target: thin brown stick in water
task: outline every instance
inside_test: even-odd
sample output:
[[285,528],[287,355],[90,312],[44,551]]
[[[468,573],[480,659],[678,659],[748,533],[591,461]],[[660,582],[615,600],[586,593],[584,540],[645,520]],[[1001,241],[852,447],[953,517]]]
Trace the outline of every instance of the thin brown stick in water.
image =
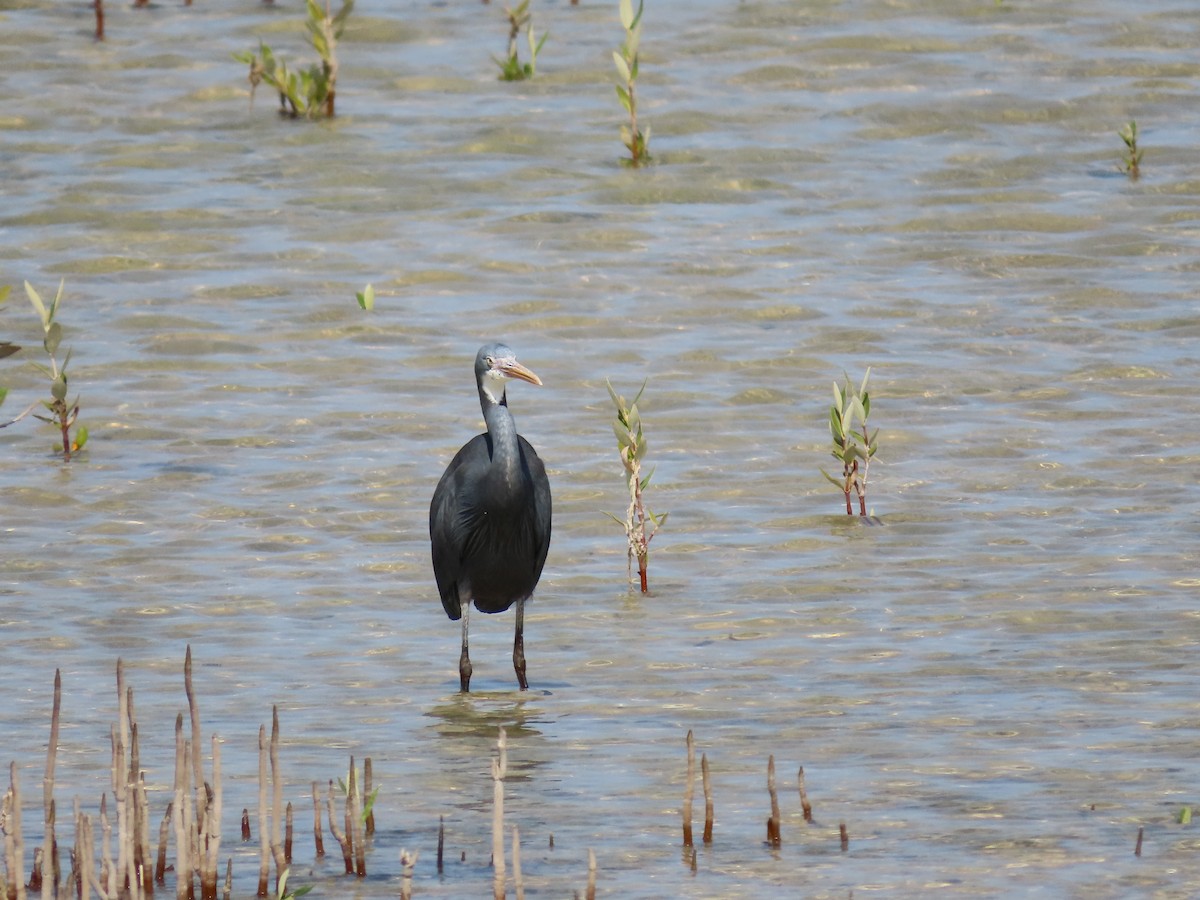
[[139,826],[138,843],[138,864],[141,872],[143,893],[147,896],[152,896],[155,873],[155,866],[150,862],[153,858],[150,834],[150,808],[148,799],[144,772],[139,772],[137,778],[136,793],[138,814],[137,821]]
[[325,854],[323,843],[323,837],[321,807],[318,783],[315,781],[312,782],[312,793],[314,817],[314,828],[315,854],[318,859],[322,858]]
[[693,846],[693,830],[692,826],[693,812],[693,803],[695,783],[695,761],[693,731],[689,729],[686,739],[687,759],[685,790],[683,805],[683,846],[688,847]]
[[203,900],[216,900],[219,872],[220,836],[220,825],[223,809],[223,796],[221,766],[220,742],[215,733],[211,740],[213,767],[212,800],[210,810],[205,817],[206,824],[205,845],[205,871],[202,877],[202,890]]
[[493,892],[495,900],[504,900],[506,885],[505,854],[503,826],[504,806],[504,790],[503,783],[506,773],[507,758],[506,747],[506,730],[500,725],[497,743],[497,756],[492,761],[492,773],[494,789],[493,813]]
[[811,824],[813,820],[812,811],[812,807],[807,795],[805,783],[804,768],[801,766],[798,773],[798,788],[802,809],[804,821]]
[[102,846],[101,845],[99,881],[96,886],[96,890],[102,897],[115,896],[116,890],[116,877],[110,851],[110,844],[112,836],[112,828],[107,809],[107,793],[102,795],[100,805],[100,819]]
[[514,825],[512,831],[512,862],[514,883],[516,895],[516,900],[524,900],[524,890],[523,879],[521,870],[520,849],[520,836],[518,827]]
[[270,860],[270,833],[268,821],[267,794],[267,761],[268,755],[266,731],[265,726],[260,725],[259,740],[259,808],[260,859],[259,875],[256,896],[267,897]]
[[445,837],[444,816],[439,816],[439,823],[437,849],[437,870],[440,875],[444,872],[444,843]]
[[10,786],[4,797],[3,804],[3,811],[0,817],[4,823],[6,867],[9,879],[5,895],[16,900],[26,900],[23,861],[23,838],[21,828],[21,798],[16,763],[11,761],[9,770],[10,778]]
[[706,754],[702,754],[701,761],[702,782],[705,801],[705,822],[703,836],[703,844],[711,844],[713,839],[714,807],[709,768]]
[[277,890],[287,866],[282,847],[283,788],[279,754],[280,728],[277,704],[272,707],[272,731],[270,741],[270,760],[273,795],[270,847],[276,866],[276,887]]
[[95,28],[95,40],[100,41],[105,40],[103,0],[94,0],[94,6],[96,27]]
[[842,852],[847,852],[849,845],[849,838],[846,824],[843,822],[839,824],[840,846]]
[[232,868],[232,858],[230,857],[227,862],[223,893],[223,900],[231,900],[232,884],[233,879]]
[[596,885],[597,869],[595,853],[590,847],[588,853],[588,874],[586,900],[595,900],[596,892]]
[[[202,895],[208,900],[205,888],[208,857],[204,844],[211,828],[205,819],[211,810],[203,772],[200,716],[197,697],[194,689],[192,673],[193,669],[191,648],[189,643],[186,648],[184,666],[184,680],[185,692],[188,702],[191,730],[190,748],[191,752],[191,772],[199,856],[195,863],[201,870]],[[215,893],[215,872],[212,887]]]
[[155,872],[155,883],[165,886],[165,877],[169,831],[173,818],[174,801],[168,804],[159,829],[159,841]]
[[59,737],[61,702],[61,671],[56,669],[54,681],[50,734],[43,785],[44,836],[41,893],[43,900],[53,900],[58,891],[60,878],[58,852],[55,831],[55,810],[53,797],[55,780],[56,759]]
[[[373,791],[373,774],[372,761],[370,757],[365,757],[363,764],[364,775],[363,776],[363,790],[362,795],[366,802],[370,804]],[[365,834],[369,836],[373,835],[375,831],[374,805],[372,802],[370,808],[367,813],[365,823]]]
[[252,839],[250,821],[248,810],[247,808],[243,808],[241,822],[241,838],[243,842],[248,842]]
[[288,801],[285,808],[285,818],[284,841],[283,848],[285,861],[290,865],[292,861],[292,855],[294,828],[294,811],[292,802]]
[[1135,856],[1140,857],[1142,854],[1144,831],[1144,826],[1139,826],[1134,850]]
[[400,862],[402,867],[401,900],[411,900],[412,892],[412,880],[413,870],[420,854],[416,852],[410,854],[408,850],[402,848],[400,854]]
[[336,821],[334,793],[334,781],[330,779],[328,785],[327,803],[328,821],[331,833],[340,846],[342,851],[345,866],[346,874],[354,874],[352,848],[347,837],[339,828]]
[[350,761],[348,793],[347,800],[348,830],[352,835],[355,855],[355,874],[361,878],[366,877],[364,821],[362,801],[362,796],[359,786],[357,773],[353,756]]
[[173,815],[176,849],[175,871],[176,875],[176,900],[186,900],[193,892],[191,875],[192,867],[190,856],[191,840],[190,835],[191,829],[186,807],[188,772],[187,750],[183,734],[183,717],[181,713],[177,717],[175,730],[176,744]]
[[[131,864],[129,852],[129,828],[126,783],[128,772],[125,757],[125,746],[118,735],[117,727],[111,727],[110,738],[112,744],[110,777],[116,810],[117,826],[116,830],[117,846],[117,861],[115,873],[115,890],[124,891],[130,880],[128,876]],[[127,728],[120,729],[123,733],[128,734]]]
[[768,821],[767,832],[768,843],[773,847],[781,847],[780,818],[780,812],[776,787],[775,764],[773,755],[769,756],[767,784],[771,805],[771,814]]

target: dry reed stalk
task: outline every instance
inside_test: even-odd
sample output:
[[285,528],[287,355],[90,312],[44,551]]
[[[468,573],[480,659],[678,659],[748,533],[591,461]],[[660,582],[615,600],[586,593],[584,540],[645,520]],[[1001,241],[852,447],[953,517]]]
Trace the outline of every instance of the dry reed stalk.
[[407,849],[402,848],[400,852],[400,862],[402,867],[401,900],[411,900],[412,894],[412,882],[413,870],[420,854],[415,852],[410,854]]
[[282,846],[283,788],[283,782],[279,757],[280,726],[277,705],[272,706],[272,729],[269,748],[272,786],[273,791],[270,848],[276,867],[276,885],[277,891],[287,865]]
[[143,900],[143,871],[136,858],[138,838],[136,818],[137,800],[137,784],[127,779],[124,786],[126,797],[125,803],[127,823],[125,829],[127,871],[125,886],[129,900]]
[[318,782],[312,781],[312,793],[314,817],[314,830],[315,852],[318,859],[322,858],[325,854],[323,843],[323,831],[321,825],[321,809]]
[[190,831],[185,805],[188,787],[187,782],[187,755],[183,732],[182,714],[178,714],[176,722],[176,745],[173,807],[172,811],[176,846],[176,900],[188,900],[193,892],[189,854],[191,844]]
[[30,893],[35,893],[40,894],[43,887],[43,878],[42,876],[44,852],[42,846],[36,846],[34,850],[33,866],[27,888]]
[[80,897],[84,900],[90,900],[90,890],[96,890],[99,896],[104,897],[94,866],[95,853],[93,825],[90,815],[84,813],[79,816],[80,828],[78,835],[81,839],[80,866]]
[[55,779],[56,759],[59,737],[61,702],[61,671],[56,669],[54,681],[50,735],[43,783],[44,829],[41,895],[44,900],[52,900],[58,892],[60,881],[59,857],[55,832],[55,806],[53,796]]
[[588,853],[588,876],[586,894],[586,900],[595,900],[596,892],[596,883],[597,869],[595,853],[590,847]]
[[505,730],[502,725],[499,729],[497,744],[497,756],[492,761],[492,773],[494,789],[493,812],[493,892],[495,900],[504,900],[506,885],[504,835],[503,831],[504,799],[503,780],[506,774],[507,759]]
[[150,840],[150,807],[146,787],[144,772],[139,772],[137,778],[136,794],[137,806],[137,820],[139,828],[137,844],[137,863],[142,879],[143,893],[147,896],[153,895],[153,886],[156,873],[156,866],[152,865],[152,846]]
[[157,884],[165,885],[165,878],[168,842],[170,827],[173,820],[173,811],[174,805],[173,801],[168,803],[165,813],[159,828],[159,840],[154,879]]
[[770,845],[777,848],[781,846],[780,821],[780,812],[776,787],[775,764],[773,755],[769,756],[767,783],[771,806],[771,814],[767,824],[767,840]]
[[685,791],[683,806],[683,846],[688,847],[693,846],[693,831],[692,827],[694,790],[695,786],[695,761],[693,732],[689,729],[686,740],[687,760]]
[[359,790],[357,773],[353,756],[350,757],[349,782],[347,789],[347,830],[352,836],[355,854],[355,871],[357,876],[361,878],[366,876],[364,821],[362,803],[362,795]]
[[514,825],[512,831],[512,862],[514,883],[517,900],[524,900],[524,888],[521,868],[520,851],[520,836],[518,827]]
[[260,869],[256,897],[267,897],[270,857],[267,800],[267,742],[265,726],[260,725],[259,738],[259,823],[260,845]]
[[284,840],[283,849],[285,861],[290,866],[292,859],[292,855],[294,828],[294,811],[292,802],[288,801],[285,808],[285,819]]
[[231,900],[233,874],[232,876],[232,858],[230,857],[227,861],[223,893],[223,900]]
[[136,720],[134,701],[134,692],[132,686],[127,686],[126,691],[126,701],[129,730],[129,742],[125,749],[129,752],[129,762],[127,772],[126,783],[132,786],[132,801],[129,806],[130,828],[132,853],[129,860],[131,872],[141,872],[143,862],[141,838],[143,823],[138,785],[141,772],[139,731]]
[[705,823],[703,835],[704,844],[711,844],[713,837],[714,815],[714,807],[709,768],[706,754],[702,754],[701,761],[702,782],[705,801]]
[[222,786],[220,744],[218,737],[214,734],[211,740],[213,767],[213,776],[211,804],[206,817],[207,826],[205,836],[205,866],[201,878],[203,900],[216,900],[221,836],[220,825],[223,809],[223,791]]
[[338,842],[342,851],[345,866],[346,874],[353,874],[354,870],[353,865],[352,847],[347,837],[338,827],[336,822],[334,792],[334,781],[330,779],[328,785],[327,806],[329,826],[333,836]]
[[[365,757],[363,763],[363,790],[362,795],[369,802],[373,792],[373,776],[372,761],[370,757]],[[375,831],[374,808],[372,803],[365,820],[365,834],[369,836],[373,835]]]
[[129,692],[125,677],[123,659],[118,658],[116,666],[116,686],[118,701],[118,722],[110,734],[112,745],[112,764],[111,781],[117,816],[117,853],[116,882],[120,891],[125,889],[131,865],[127,852],[128,846],[128,812],[126,808],[126,796],[125,785],[128,779],[128,766],[125,759],[126,750],[130,746],[129,711]]
[[444,816],[439,816],[439,823],[437,849],[437,870],[440,876],[444,870],[444,841],[445,837]]
[[21,830],[21,799],[16,764],[11,761],[9,770],[10,776],[10,786],[4,797],[2,809],[0,813],[0,821],[5,837],[5,852],[7,877],[6,896],[12,900],[26,900],[25,880],[23,869],[23,840]]
[[107,809],[107,794],[102,794],[100,805],[100,819],[102,844],[101,849],[101,865],[96,886],[97,892],[103,900],[116,894],[116,875],[110,852],[110,844],[112,836],[112,828]]
[[[200,874],[202,895],[207,899],[208,895],[205,891],[208,855],[206,844],[210,828],[207,819],[211,812],[211,802],[204,777],[202,762],[202,743],[199,708],[192,677],[193,666],[190,643],[186,648],[184,666],[184,688],[188,702],[191,730],[190,748],[191,752],[192,784],[194,795],[195,829],[197,853],[194,863]],[[215,875],[214,871],[212,886],[215,899]]]
[[812,813],[812,807],[807,795],[805,783],[804,770],[803,766],[800,766],[798,774],[798,789],[800,798],[804,821],[811,824],[813,820]]

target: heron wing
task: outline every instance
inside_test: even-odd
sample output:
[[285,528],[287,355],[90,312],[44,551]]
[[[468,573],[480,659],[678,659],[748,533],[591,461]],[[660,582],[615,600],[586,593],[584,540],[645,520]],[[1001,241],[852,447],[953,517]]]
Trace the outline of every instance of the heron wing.
[[486,437],[484,433],[475,437],[461,448],[447,467],[435,489],[430,508],[430,530],[433,566],[440,596],[447,615],[453,620],[459,620],[462,614],[459,584],[463,573],[463,560],[469,548],[472,530],[468,525],[475,515],[470,499],[468,487],[481,471],[485,471],[490,455]]

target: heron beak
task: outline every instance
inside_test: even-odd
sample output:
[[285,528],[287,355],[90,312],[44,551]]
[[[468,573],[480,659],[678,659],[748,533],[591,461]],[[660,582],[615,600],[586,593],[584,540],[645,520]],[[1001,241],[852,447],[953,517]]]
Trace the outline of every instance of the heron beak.
[[498,360],[497,367],[500,372],[507,377],[519,379],[535,385],[541,386],[543,383],[539,376],[514,359]]

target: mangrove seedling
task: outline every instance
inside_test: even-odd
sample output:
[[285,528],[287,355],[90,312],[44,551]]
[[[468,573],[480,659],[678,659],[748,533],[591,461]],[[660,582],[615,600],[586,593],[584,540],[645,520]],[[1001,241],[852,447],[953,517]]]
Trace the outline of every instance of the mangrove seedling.
[[833,382],[834,401],[830,409],[829,423],[833,441],[832,456],[843,464],[842,478],[838,478],[821,469],[822,474],[832,483],[844,492],[847,515],[853,515],[852,494],[858,497],[860,516],[867,517],[866,488],[869,465],[878,448],[878,430],[870,433],[866,424],[870,409],[870,399],[867,387],[870,371],[869,367],[857,389],[846,375],[844,388]]
[[57,358],[57,352],[60,346],[63,334],[61,325],[55,320],[64,292],[65,281],[61,282],[53,301],[47,306],[34,288],[27,280],[24,285],[27,296],[40,318],[44,333],[43,347],[49,359],[49,366],[32,363],[41,372],[50,379],[51,400],[41,401],[50,415],[44,416],[35,413],[35,417],[54,426],[59,430],[64,461],[70,461],[72,454],[85,446],[88,436],[86,427],[78,426],[73,440],[70,431],[75,425],[80,408],[78,395],[74,400],[68,401],[68,378],[67,369],[71,356],[70,348],[60,364]]
[[1124,165],[1123,169],[1129,176],[1131,180],[1137,180],[1140,174],[1140,164],[1144,151],[1138,147],[1138,130],[1136,121],[1131,120],[1127,125],[1123,127],[1119,134],[1125,145],[1126,149],[1122,157]]
[[372,284],[367,284],[364,290],[360,292],[356,292],[356,298],[361,309],[366,311],[370,311],[374,309],[375,293]]
[[[519,81],[534,77],[536,70],[536,60],[548,36],[548,32],[543,33],[540,39],[536,39],[532,26],[532,14],[529,10],[530,0],[522,0],[515,9],[506,7],[505,12],[509,22],[509,38],[507,58],[503,60],[493,57],[501,72],[499,79],[505,81]],[[521,63],[518,52],[518,37],[523,27],[526,31],[531,60],[527,63]]]
[[281,113],[293,118],[303,117],[311,119],[321,115],[334,117],[338,62],[336,54],[337,41],[344,31],[347,19],[353,8],[354,0],[345,0],[336,16],[331,16],[327,0],[324,11],[315,0],[306,0],[308,17],[306,25],[311,43],[322,61],[298,72],[289,70],[284,60],[276,56],[268,46],[260,40],[259,53],[248,51],[234,54],[234,59],[249,65],[249,80],[251,84],[251,101],[259,83],[264,81],[279,93]]
[[627,552],[628,576],[632,584],[632,561],[637,560],[641,593],[648,592],[648,550],[650,541],[667,519],[668,513],[656,515],[645,506],[643,496],[654,471],[642,476],[641,467],[648,447],[637,406],[646,386],[645,382],[631,403],[616,393],[608,379],[605,384],[618,412],[612,424],[629,491],[629,503],[623,520],[611,514],[608,515],[625,529],[628,547]]
[[626,36],[619,50],[613,52],[613,58],[621,83],[616,85],[616,91],[622,105],[629,116],[629,124],[621,126],[621,139],[631,155],[626,164],[636,167],[650,161],[648,150],[650,127],[646,127],[644,132],[638,129],[636,83],[639,71],[639,59],[638,52],[644,3],[640,1],[635,15],[632,6],[632,0],[619,0],[619,14]]

